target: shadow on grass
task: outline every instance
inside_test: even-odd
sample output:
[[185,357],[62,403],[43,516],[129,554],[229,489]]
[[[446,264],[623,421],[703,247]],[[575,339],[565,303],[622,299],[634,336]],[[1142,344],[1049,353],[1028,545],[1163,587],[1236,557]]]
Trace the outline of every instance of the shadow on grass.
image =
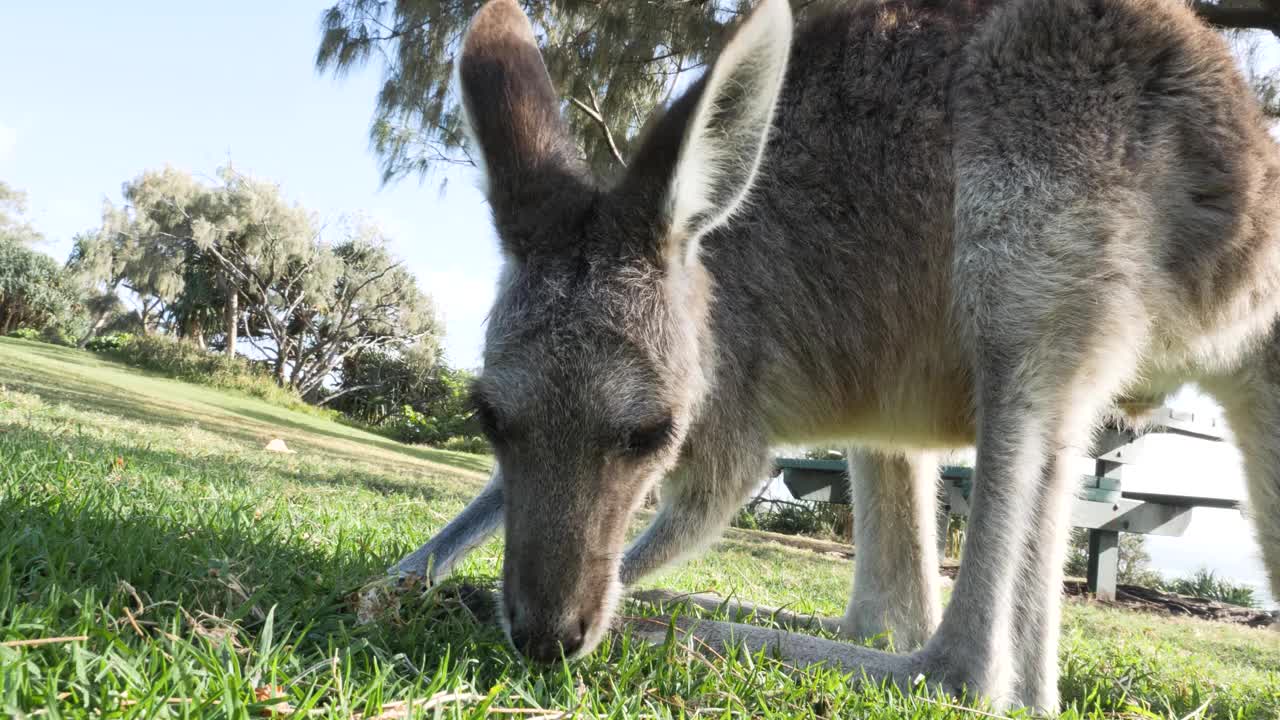
[[490,460],[482,456],[445,451],[423,446],[408,445],[370,433],[367,437],[356,437],[333,430],[326,429],[323,421],[318,420],[313,423],[306,423],[277,415],[245,409],[236,412],[241,415],[265,423],[277,425],[285,425],[304,432],[319,434],[342,440],[380,447],[389,451],[412,456],[416,458],[473,472],[486,473],[491,469]]
[[104,442],[96,438],[72,433],[54,435],[21,425],[12,425],[0,438],[0,458],[27,449],[51,458],[74,458],[80,462],[86,461],[101,474],[106,474],[118,459],[130,473],[148,477],[207,479],[214,483],[247,486],[265,481],[275,481],[306,485],[361,488],[386,496],[394,495],[409,496],[427,503],[464,504],[472,498],[471,490],[451,483],[447,486],[432,485],[413,478],[390,477],[358,468],[336,467],[322,463],[298,462],[293,457],[268,454],[258,456],[227,453],[203,453],[197,456],[151,447],[142,436],[131,442]]
[[[373,448],[383,451],[376,458],[377,462],[387,463],[389,454],[408,460],[417,460],[472,473],[488,474],[490,465],[487,458],[406,445],[370,434],[355,435],[330,428],[331,422],[316,417],[307,422],[294,418],[294,412],[281,408],[270,412],[238,407],[232,404],[212,404],[200,399],[192,399],[185,402],[167,402],[155,395],[140,395],[106,382],[95,382],[83,377],[62,376],[57,383],[49,373],[0,364],[0,383],[12,389],[37,395],[50,404],[62,403],[78,409],[110,414],[141,422],[176,428],[189,426],[194,422],[224,435],[260,446],[279,434],[282,426],[303,434],[289,438],[295,442],[308,442],[307,436],[312,436],[311,444],[327,454],[339,456],[347,460],[368,462],[375,459],[363,449]],[[424,468],[411,462],[403,462],[397,469],[410,476],[422,475]],[[258,402],[243,397],[245,403]]]
[[36,341],[26,341],[0,337],[0,348],[7,346],[16,352],[43,357],[75,365],[118,367],[124,370],[125,366],[102,356],[77,349],[69,348]]
[[[327,541],[310,536],[320,520],[302,518],[285,504],[254,508],[252,492],[241,495],[226,487],[262,482],[262,467],[240,461],[221,463],[217,457],[196,460],[178,453],[15,428],[0,435],[0,575],[8,577],[16,602],[0,609],[0,630],[17,618],[47,617],[54,626],[76,616],[87,603],[101,607],[111,621],[124,618],[126,605],[143,625],[164,628],[176,622],[197,634],[226,628],[253,637],[272,608],[276,628],[306,632],[296,643],[331,656],[331,647],[364,640],[382,657],[405,652],[422,668],[457,654],[459,643],[503,645],[500,630],[479,624],[458,606],[406,596],[406,606],[377,624],[357,625],[354,592],[382,574],[407,546],[393,547],[361,523]],[[443,492],[420,486],[402,487],[379,478],[317,473],[303,474],[277,467],[288,481],[319,485],[359,485],[383,492],[410,493],[430,502],[443,500]],[[125,458],[125,477],[111,473],[116,457]],[[193,501],[187,494],[193,487],[208,493],[208,501]],[[126,628],[119,633],[135,645],[137,640]],[[254,638],[241,637],[241,645],[250,646]]]

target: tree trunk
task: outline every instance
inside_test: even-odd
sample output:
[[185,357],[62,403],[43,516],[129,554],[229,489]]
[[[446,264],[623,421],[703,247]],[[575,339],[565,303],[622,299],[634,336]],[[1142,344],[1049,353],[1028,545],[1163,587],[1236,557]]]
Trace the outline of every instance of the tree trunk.
[[300,336],[295,344],[294,350],[295,354],[293,367],[289,379],[289,386],[297,390],[300,381],[304,359],[304,343]]
[[188,334],[190,339],[196,344],[196,346],[203,350],[207,349],[206,335],[204,327],[204,318],[198,315],[192,321]]
[[238,328],[239,311],[238,292],[231,288],[225,310],[225,335],[226,339],[225,350],[227,357],[234,357],[236,352],[236,344]]
[[277,384],[283,388],[286,384],[286,368],[292,347],[292,339],[289,335],[285,334],[279,344],[274,372]]
[[92,321],[89,330],[77,344],[77,348],[84,349],[90,341],[96,337],[104,324],[109,313],[108,311],[101,311],[95,315],[93,322]]

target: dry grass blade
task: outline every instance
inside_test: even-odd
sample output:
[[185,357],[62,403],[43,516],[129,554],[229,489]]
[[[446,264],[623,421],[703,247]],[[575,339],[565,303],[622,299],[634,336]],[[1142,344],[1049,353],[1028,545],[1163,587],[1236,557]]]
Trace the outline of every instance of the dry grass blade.
[[976,716],[996,720],[1013,720],[1007,716],[996,714],[981,710],[934,699],[926,697],[919,697],[920,700],[943,708]]
[[384,704],[378,714],[372,715],[353,715],[354,720],[402,720],[409,717],[415,713],[430,710],[442,705],[458,703],[470,703],[483,700],[485,696],[469,692],[441,692],[424,699],[412,701],[397,701]]
[[74,636],[68,636],[19,640],[0,642],[0,647],[12,648],[23,647],[31,647],[88,640],[88,635],[78,635]]

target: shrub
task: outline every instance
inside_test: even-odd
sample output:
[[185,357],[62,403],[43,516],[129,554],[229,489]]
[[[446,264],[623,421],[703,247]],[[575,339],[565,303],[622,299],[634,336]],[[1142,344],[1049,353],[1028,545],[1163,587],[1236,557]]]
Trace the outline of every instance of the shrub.
[[379,432],[395,440],[411,444],[427,444],[445,449],[486,454],[491,451],[487,441],[469,431],[470,413],[440,402],[435,408],[440,414],[419,412],[409,405],[402,406],[401,410],[387,418],[376,428]]
[[317,408],[306,403],[295,393],[278,385],[269,370],[242,357],[228,357],[208,351],[190,343],[159,335],[141,336],[119,333],[95,339],[90,345],[99,340],[101,349],[128,364],[159,374],[184,381],[237,392],[283,407],[329,418],[336,418],[338,414],[334,411]]
[[478,436],[456,436],[448,438],[445,442],[440,444],[441,449],[476,454],[492,454],[492,449],[489,443],[484,437]]
[[1246,585],[1236,583],[1228,579],[1217,577],[1213,570],[1201,569],[1189,577],[1163,581],[1158,584],[1158,589],[1168,592],[1245,607],[1256,607],[1257,603],[1253,588]]
[[133,333],[123,332],[116,332],[95,337],[88,341],[85,348],[93,352],[108,353],[121,353],[134,337]]
[[[1120,536],[1119,561],[1117,572],[1119,583],[1149,587],[1156,587],[1159,581],[1159,575],[1150,570],[1149,565],[1151,558],[1146,549],[1144,536],[1138,534],[1122,533]],[[1088,530],[1077,528],[1072,531],[1065,572],[1069,577],[1086,577],[1088,568]]]
[[845,506],[830,503],[792,500],[769,500],[761,499],[750,504],[741,510],[733,523],[734,527],[793,535],[800,535],[824,539],[844,540],[839,529],[845,524]]
[[9,333],[9,337],[26,340],[37,341],[41,339],[41,332],[32,328],[22,327],[24,328],[19,328]]
[[70,347],[76,344],[67,327],[61,324],[51,324],[42,329],[40,333],[40,340],[47,343],[66,347]]
[[15,328],[32,328],[40,330],[48,326],[62,324],[69,330],[72,323],[77,324],[78,290],[75,284],[54,259],[27,246],[22,239],[0,227],[0,334]]

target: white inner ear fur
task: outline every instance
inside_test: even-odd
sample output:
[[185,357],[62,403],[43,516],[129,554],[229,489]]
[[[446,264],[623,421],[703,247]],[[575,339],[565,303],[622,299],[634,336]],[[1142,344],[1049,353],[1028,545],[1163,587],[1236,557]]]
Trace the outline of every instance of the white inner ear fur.
[[793,22],[788,0],[762,0],[723,50],[714,65],[685,134],[665,207],[670,208],[671,234],[685,245],[687,261],[695,258],[698,237],[728,220],[746,197],[760,163],[783,82],[790,48]]

